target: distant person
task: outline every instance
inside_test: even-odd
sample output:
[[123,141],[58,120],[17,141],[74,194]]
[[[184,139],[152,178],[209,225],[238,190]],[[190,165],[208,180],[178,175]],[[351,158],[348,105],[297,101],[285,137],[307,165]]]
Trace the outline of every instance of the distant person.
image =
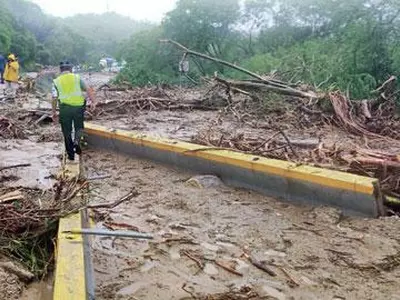
[[106,61],[109,73],[110,71],[111,73],[111,69],[114,61],[112,58],[108,57],[107,56]]
[[19,64],[14,54],[10,54],[8,57],[6,67],[5,65],[4,75],[3,75],[7,85],[6,90],[6,94],[11,97],[14,98],[16,94],[17,88],[18,90],[19,69]]
[[[64,138],[67,155],[69,161],[75,161],[75,154],[81,155],[80,142],[84,127],[84,114],[86,103],[84,96],[83,91],[87,91],[88,96],[91,102],[92,108],[94,108],[95,100],[93,89],[87,86],[78,74],[72,73],[72,64],[67,61],[60,62],[60,68],[61,74],[53,81],[52,96],[53,100],[52,104],[53,114],[53,121],[56,122],[58,118],[56,112],[57,105],[59,105],[59,120]],[[75,132],[74,139],[72,137],[72,126]]]
[[0,53],[0,83],[3,84],[4,84],[4,80],[3,76],[6,62],[5,58]]

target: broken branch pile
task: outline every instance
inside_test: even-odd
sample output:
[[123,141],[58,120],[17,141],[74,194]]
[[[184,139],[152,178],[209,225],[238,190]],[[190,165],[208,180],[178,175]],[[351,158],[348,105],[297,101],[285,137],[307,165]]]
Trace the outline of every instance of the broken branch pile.
[[392,101],[398,93],[396,90],[396,77],[392,76],[379,88],[374,92],[379,92],[380,96],[376,99],[360,101],[352,101],[339,92],[329,93],[320,93],[307,86],[299,84],[294,84],[277,79],[275,75],[266,76],[262,76],[239,66],[211,56],[191,50],[175,41],[169,40],[162,40],[159,42],[171,44],[184,52],[185,58],[189,55],[198,57],[218,63],[243,73],[252,79],[240,80],[232,80],[220,78],[216,73],[214,77],[215,84],[225,88],[228,95],[229,103],[229,107],[232,108],[233,97],[232,93],[239,93],[250,98],[251,101],[262,102],[266,92],[278,94],[284,96],[291,96],[283,100],[291,102],[303,102],[297,109],[305,113],[313,116],[318,115],[325,121],[327,119],[333,119],[339,125],[351,133],[362,136],[374,138],[385,138],[380,134],[385,128],[375,128],[374,133],[369,130],[366,124],[373,116],[377,117],[382,110],[384,104]]
[[39,190],[19,189],[0,189],[0,230],[2,234],[0,238],[0,251],[8,256],[13,257],[20,261],[33,273],[38,276],[42,275],[46,272],[52,261],[53,243],[52,239],[56,234],[59,219],[82,209],[86,204],[82,201],[72,201],[73,197],[77,195],[87,187],[87,182],[66,182],[60,181],[55,187],[55,196],[50,193]]
[[4,116],[0,116],[0,137],[6,139],[16,138],[21,139],[25,138],[25,134],[23,128],[20,127]]
[[244,153],[259,155],[264,157],[283,160],[352,173],[373,178],[380,179],[382,191],[387,195],[400,198],[400,156],[381,151],[359,146],[362,142],[362,139],[345,139],[341,143],[331,142],[324,142],[317,138],[303,137],[303,138],[288,136],[282,130],[272,131],[268,131],[268,136],[246,135],[242,133],[236,134],[224,131],[212,127],[208,129],[200,132],[192,138],[193,142],[211,147],[206,149],[199,149],[200,152],[209,149],[230,149]]
[[96,118],[109,114],[125,114],[134,111],[140,111],[145,110],[149,111],[166,110],[190,110],[194,109],[203,110],[214,110],[217,108],[206,105],[199,99],[190,99],[185,92],[177,88],[168,88],[160,86],[152,88],[126,88],[108,87],[102,86],[98,94],[98,102],[94,115]]
[[[383,153],[377,150],[369,149],[368,140],[373,140],[374,144],[385,142],[391,143],[392,147],[399,150],[400,126],[399,118],[395,116],[395,101],[399,93],[396,89],[397,78],[392,76],[374,92],[380,94],[375,99],[356,101],[351,100],[339,91],[327,93],[321,93],[308,86],[281,81],[275,74],[268,76],[262,76],[236,65],[208,55],[194,51],[172,40],[162,40],[161,42],[171,44],[184,52],[185,57],[191,55],[223,65],[245,74],[250,79],[240,80],[234,80],[222,78],[215,73],[213,82],[214,86],[211,90],[216,91],[215,86],[225,89],[227,106],[224,110],[225,114],[231,114],[241,122],[249,125],[254,128],[261,128],[259,120],[264,119],[262,128],[279,131],[268,138],[252,137],[246,137],[242,134],[236,135],[224,132],[216,132],[212,125],[208,131],[199,133],[192,141],[214,147],[221,147],[268,157],[295,161],[299,163],[315,164],[321,166],[378,178],[383,186],[386,193],[390,195],[400,197],[400,158],[396,155]],[[306,148],[290,141],[280,128],[288,128],[289,123],[294,129],[315,129],[326,125],[339,127],[352,136],[353,140],[360,136],[366,149],[362,149],[353,143],[342,146],[335,144],[328,146],[321,141]],[[279,100],[275,100],[281,108],[275,111],[269,107],[265,107],[268,98],[275,98],[271,95],[280,95]],[[283,142],[276,139],[277,135],[283,137]],[[238,93],[240,97],[235,98]]]

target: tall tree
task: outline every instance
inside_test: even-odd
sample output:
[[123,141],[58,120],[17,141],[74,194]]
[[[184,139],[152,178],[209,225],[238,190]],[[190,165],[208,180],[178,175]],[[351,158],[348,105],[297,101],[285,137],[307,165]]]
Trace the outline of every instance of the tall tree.
[[232,32],[232,27],[238,22],[240,15],[240,9],[238,0],[226,0],[222,1],[206,0],[179,0],[175,9],[168,13],[163,21],[163,25],[166,36],[196,50],[209,53],[211,55],[221,56],[223,54],[226,41]]

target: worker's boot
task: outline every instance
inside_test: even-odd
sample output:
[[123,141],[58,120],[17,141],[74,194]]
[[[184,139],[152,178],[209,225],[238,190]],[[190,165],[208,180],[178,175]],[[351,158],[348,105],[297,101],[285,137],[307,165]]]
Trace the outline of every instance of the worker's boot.
[[75,143],[77,144],[74,144],[74,150],[76,154],[80,156],[82,153],[81,147],[80,147],[79,143]]

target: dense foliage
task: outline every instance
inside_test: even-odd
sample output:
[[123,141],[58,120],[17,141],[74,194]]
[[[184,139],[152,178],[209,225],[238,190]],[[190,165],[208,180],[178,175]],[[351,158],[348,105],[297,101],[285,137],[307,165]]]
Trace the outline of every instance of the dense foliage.
[[[301,81],[320,88],[327,89],[339,88],[345,91],[349,90],[354,98],[368,97],[371,90],[391,75],[399,75],[400,65],[399,26],[400,3],[396,1],[356,0],[246,0],[240,10],[238,0],[213,1],[209,0],[179,0],[175,9],[167,14],[158,30],[159,36],[173,39],[195,50],[239,64],[261,74],[276,71],[286,80],[295,82]],[[167,45],[157,45],[153,30],[133,37],[124,49],[131,49],[124,57],[128,60],[128,68],[124,75],[137,85],[162,80],[176,81],[179,55],[172,55]],[[195,78],[204,75],[211,75],[216,70],[228,76],[244,76],[233,71],[192,57],[190,75]],[[154,39],[153,51],[148,52],[148,47],[140,47],[138,39]],[[138,72],[138,68],[149,72]]]
[[33,3],[25,0],[0,0],[0,53],[4,54],[15,52],[26,69],[33,69],[35,62],[45,65],[56,64],[63,59],[68,59],[75,63],[97,63],[103,55],[115,55],[121,42],[132,34],[149,27],[147,23],[133,21],[132,19],[112,13],[108,13],[101,15],[79,15],[65,19],[57,18],[44,14],[40,7]]
[[[337,88],[350,92],[353,98],[369,97],[372,90],[391,75],[399,75],[400,65],[400,2],[396,0],[258,0],[226,0],[222,1],[206,0],[178,0],[175,8],[166,14],[161,24],[157,26],[132,20],[113,13],[98,15],[79,15],[64,19],[51,17],[43,13],[38,6],[25,0],[0,0],[0,53],[17,52],[23,63],[32,65],[36,62],[42,64],[56,64],[60,59],[67,58],[75,62],[97,62],[102,55],[115,55],[129,63],[118,79],[140,85],[163,82],[174,83],[179,82],[178,64],[183,54],[171,46],[159,43],[160,39],[173,39],[194,50],[241,65],[261,74],[276,72],[285,80],[296,82],[300,81],[325,90]],[[233,77],[244,76],[226,67],[190,56],[190,77],[195,79],[218,72],[223,75]]]

